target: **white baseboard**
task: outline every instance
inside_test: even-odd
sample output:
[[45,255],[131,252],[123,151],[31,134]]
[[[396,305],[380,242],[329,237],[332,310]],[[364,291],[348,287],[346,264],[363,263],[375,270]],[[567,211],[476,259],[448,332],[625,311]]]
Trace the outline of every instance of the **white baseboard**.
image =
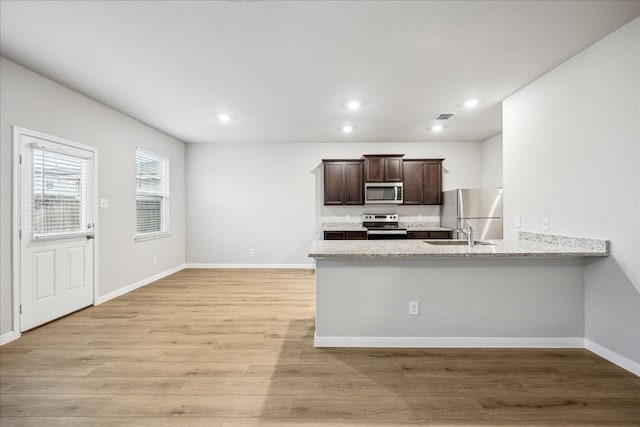
[[588,339],[585,338],[585,348],[605,359],[640,377],[640,364],[625,357]]
[[533,338],[525,337],[520,338],[486,337],[324,337],[314,336],[314,347],[339,347],[418,348],[512,348],[584,348],[584,337]]
[[15,331],[11,331],[4,334],[0,335],[0,346],[4,345],[19,338],[21,334]]
[[139,288],[161,279],[184,269],[186,265],[184,264],[178,266],[139,281],[106,294],[101,296],[96,297],[94,305],[98,305],[118,297]]
[[186,268],[215,269],[315,269],[315,264],[233,264],[211,263],[186,263]]

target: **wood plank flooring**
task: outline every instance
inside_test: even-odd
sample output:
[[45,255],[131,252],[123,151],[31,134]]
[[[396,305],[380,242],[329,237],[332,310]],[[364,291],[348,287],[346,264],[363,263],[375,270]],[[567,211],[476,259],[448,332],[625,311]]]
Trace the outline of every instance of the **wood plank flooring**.
[[465,426],[640,426],[640,379],[585,350],[507,349],[313,349],[314,319],[314,275],[309,270],[211,270],[188,269],[97,307],[88,308],[24,334],[22,338],[0,348],[0,426],[320,426],[339,425],[362,426],[393,425]]

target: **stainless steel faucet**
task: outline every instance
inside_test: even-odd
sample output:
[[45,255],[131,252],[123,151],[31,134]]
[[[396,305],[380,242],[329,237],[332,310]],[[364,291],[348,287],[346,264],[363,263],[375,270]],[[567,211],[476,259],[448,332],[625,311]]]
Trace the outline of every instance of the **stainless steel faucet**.
[[469,221],[467,221],[467,230],[461,229],[457,230],[467,237],[467,241],[468,245],[469,248],[473,248],[474,244],[475,244],[474,235],[474,231]]

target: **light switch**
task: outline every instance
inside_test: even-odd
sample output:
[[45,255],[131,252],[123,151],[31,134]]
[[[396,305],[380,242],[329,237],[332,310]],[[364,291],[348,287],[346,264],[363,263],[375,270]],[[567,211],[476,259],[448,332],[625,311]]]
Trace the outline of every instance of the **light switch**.
[[109,208],[109,199],[100,199],[99,204],[100,208]]
[[514,223],[516,228],[520,228],[521,224],[521,218],[520,216],[516,216],[515,219]]

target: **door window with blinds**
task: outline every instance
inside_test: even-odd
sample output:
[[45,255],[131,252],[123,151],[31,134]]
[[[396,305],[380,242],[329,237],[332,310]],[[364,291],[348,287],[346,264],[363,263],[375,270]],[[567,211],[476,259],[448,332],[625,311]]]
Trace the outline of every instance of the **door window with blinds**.
[[92,234],[93,220],[92,190],[93,162],[92,153],[84,150],[76,150],[56,144],[44,144],[34,143],[31,147],[31,216],[32,236],[33,240]]
[[169,235],[169,160],[165,157],[137,148],[136,153],[136,240],[141,240]]

